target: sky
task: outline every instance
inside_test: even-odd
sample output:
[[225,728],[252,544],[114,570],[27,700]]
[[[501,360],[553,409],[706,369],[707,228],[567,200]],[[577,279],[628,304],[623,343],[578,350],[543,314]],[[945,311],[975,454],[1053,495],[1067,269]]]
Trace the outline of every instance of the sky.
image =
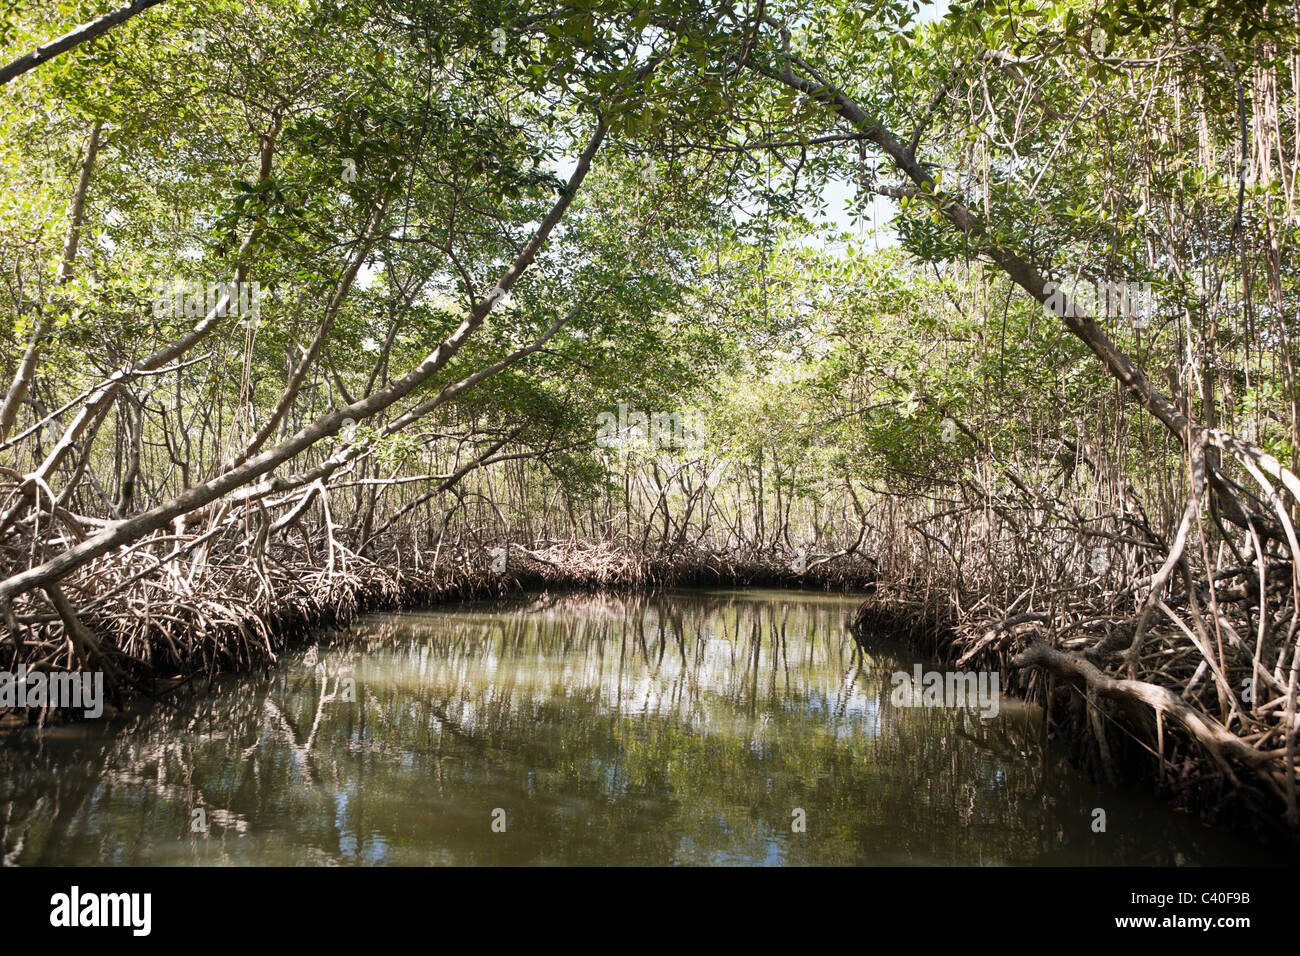
[[[856,186],[842,179],[831,179],[823,189],[819,201],[805,204],[802,211],[811,217],[819,206],[826,214],[824,221],[832,232],[852,234],[857,248],[869,247],[879,250],[898,246],[898,237],[889,224],[895,213],[895,203],[884,197],[874,196],[868,205],[869,215],[864,221],[855,221],[849,211],[849,205],[856,195]],[[949,0],[936,0],[920,8],[916,22],[923,24],[942,18],[949,8]],[[556,162],[554,174],[566,182],[576,167],[576,157],[560,157]],[[822,238],[810,237],[801,241],[802,245],[836,252],[838,247],[829,245]],[[368,287],[375,278],[375,271],[367,264],[358,276],[357,283],[363,288]]]

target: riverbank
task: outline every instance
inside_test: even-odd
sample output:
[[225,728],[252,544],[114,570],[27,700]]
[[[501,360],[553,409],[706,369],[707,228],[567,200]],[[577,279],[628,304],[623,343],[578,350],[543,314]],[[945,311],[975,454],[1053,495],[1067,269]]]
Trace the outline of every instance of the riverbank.
[[[1099,788],[1070,766],[1059,748],[1042,746],[1040,715],[1007,699],[998,714],[980,718],[964,707],[916,708],[891,701],[892,674],[911,670],[915,657],[884,638],[860,648],[844,632],[861,597],[807,590],[707,587],[518,595],[366,616],[345,629],[326,632],[267,672],[227,677],[176,696],[173,707],[135,706],[115,720],[16,736],[0,752],[0,849],[10,863],[142,866],[513,865],[1158,866],[1248,866],[1287,863],[1286,854],[1210,829],[1150,798]],[[1092,829],[1094,807],[1110,816],[1105,834]],[[505,811],[505,836],[491,825],[494,807]],[[206,834],[191,826],[197,808],[203,808]]]
[[[951,597],[959,591],[928,580],[883,582],[869,595],[855,617],[854,631],[887,634],[917,654],[965,671],[998,671],[1003,691],[1043,708],[1048,736],[1065,747],[1072,763],[1098,782],[1149,792],[1210,825],[1245,831],[1261,841],[1282,841],[1300,846],[1300,829],[1287,820],[1294,798],[1294,776],[1288,781],[1287,767],[1295,762],[1286,747],[1286,711],[1276,707],[1262,711],[1274,724],[1267,732],[1240,733],[1241,723],[1221,722],[1212,715],[1213,696],[1190,693],[1199,683],[1194,675],[1189,683],[1174,661],[1182,657],[1188,674],[1198,672],[1184,634],[1149,633],[1141,660],[1134,662],[1116,651],[1129,647],[1137,620],[1083,616],[1080,605],[1000,614],[963,610]],[[1079,636],[1081,618],[1105,637],[1085,643]],[[997,606],[992,596],[984,595],[981,604]],[[1180,694],[1179,675],[1186,689]]]
[[[6,642],[2,669],[101,670],[106,674],[110,705],[120,708],[136,695],[157,698],[188,682],[267,668],[322,629],[344,627],[366,612],[546,591],[646,591],[682,587],[781,587],[867,594],[853,627],[894,637],[918,655],[963,669],[1000,671],[1003,691],[1044,707],[1049,734],[1065,745],[1073,761],[1097,780],[1148,790],[1212,823],[1248,829],[1263,837],[1297,841],[1297,831],[1285,825],[1285,783],[1278,778],[1286,753],[1244,736],[1207,748],[1205,735],[1217,722],[1187,702],[1164,700],[1172,692],[1159,684],[1110,676],[1097,660],[1062,649],[1049,615],[1034,613],[998,616],[959,610],[947,591],[930,580],[879,579],[874,561],[856,555],[786,556],[700,552],[642,556],[598,545],[564,542],[528,548],[422,551],[391,544],[364,558],[336,545],[333,565],[296,561],[290,551],[267,551],[260,561],[204,555],[157,568],[140,553],[118,564],[114,574],[91,571],[75,599],[80,610],[70,620],[57,614],[15,616],[23,639],[21,651]],[[48,707],[10,709],[0,716],[0,726],[40,725],[78,715]]]
[[[281,656],[319,630],[346,626],[365,612],[495,597],[522,592],[652,590],[676,587],[784,587],[846,592],[864,591],[875,585],[872,564],[865,559],[812,555],[799,562],[764,554],[727,555],[704,551],[643,556],[598,545],[560,543],[543,546],[424,552],[394,545],[373,549],[371,559],[344,550],[335,542],[336,561],[323,567],[285,552],[263,554],[261,561],[198,554],[191,562],[171,560],[162,568],[139,552],[103,569],[92,569],[73,601],[56,602],[52,612],[15,615],[12,630],[22,636],[21,647],[10,640],[0,645],[0,670],[104,671],[111,705],[120,707],[136,694],[155,698],[186,682],[273,666]],[[78,713],[47,707],[0,709],[0,726],[43,724],[76,717]]]

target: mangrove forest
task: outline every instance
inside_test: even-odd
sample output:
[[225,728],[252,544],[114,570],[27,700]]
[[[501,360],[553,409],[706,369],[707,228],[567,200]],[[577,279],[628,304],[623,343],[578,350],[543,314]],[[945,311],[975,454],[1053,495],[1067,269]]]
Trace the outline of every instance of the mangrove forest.
[[4,865],[377,864],[1219,865],[1300,862],[1300,5],[1276,0],[22,0],[0,5],[0,850]]

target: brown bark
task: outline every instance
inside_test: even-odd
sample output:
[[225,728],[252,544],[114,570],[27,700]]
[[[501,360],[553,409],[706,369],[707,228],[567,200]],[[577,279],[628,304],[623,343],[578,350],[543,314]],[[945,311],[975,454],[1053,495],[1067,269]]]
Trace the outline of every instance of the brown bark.
[[115,10],[93,21],[86,23],[0,68],[0,86],[65,52],[102,35],[114,27],[149,8],[164,2],[164,0],[134,0],[130,4]]
[[[85,213],[85,203],[100,143],[102,121],[97,120],[92,127],[71,205],[68,230],[59,274],[55,284],[56,288],[66,285],[71,280]],[[50,310],[43,308],[38,316],[30,343],[22,358],[0,410],[0,444],[5,441],[17,418],[19,410],[33,379],[43,341],[48,333],[50,324]]]
[[602,120],[581,156],[567,187],[540,224],[536,232],[497,284],[499,292],[476,303],[460,326],[413,370],[371,395],[325,415],[271,449],[132,518],[114,524],[47,561],[0,582],[0,603],[35,588],[49,586],[91,561],[163,527],[179,517],[227,495],[275,469],[321,439],[342,429],[344,420],[363,421],[394,404],[442,369],[482,324],[500,297],[505,295],[528,268],[570,204],[607,132]]

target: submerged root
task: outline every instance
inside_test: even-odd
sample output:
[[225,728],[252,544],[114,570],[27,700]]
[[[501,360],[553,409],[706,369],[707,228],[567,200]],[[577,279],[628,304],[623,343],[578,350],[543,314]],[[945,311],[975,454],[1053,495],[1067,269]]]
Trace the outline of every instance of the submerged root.
[[1067,744],[1076,760],[1100,778],[1153,787],[1212,820],[1227,820],[1300,838],[1295,796],[1300,773],[1296,750],[1296,618],[1290,565],[1278,554],[1270,554],[1267,577],[1258,572],[1259,563],[1218,566],[1211,574],[1192,574],[1190,562],[1178,562],[1168,593],[1152,596],[1169,564],[1158,550],[1134,545],[1116,561],[1123,575],[1087,566],[1088,550],[1070,542],[1068,527],[1034,554],[1012,535],[982,542],[989,557],[964,561],[960,578],[937,562],[901,561],[881,572],[882,586],[859,611],[854,628],[896,633],[918,652],[963,668],[999,670],[1005,675],[1004,686],[1045,708],[1049,731]]

